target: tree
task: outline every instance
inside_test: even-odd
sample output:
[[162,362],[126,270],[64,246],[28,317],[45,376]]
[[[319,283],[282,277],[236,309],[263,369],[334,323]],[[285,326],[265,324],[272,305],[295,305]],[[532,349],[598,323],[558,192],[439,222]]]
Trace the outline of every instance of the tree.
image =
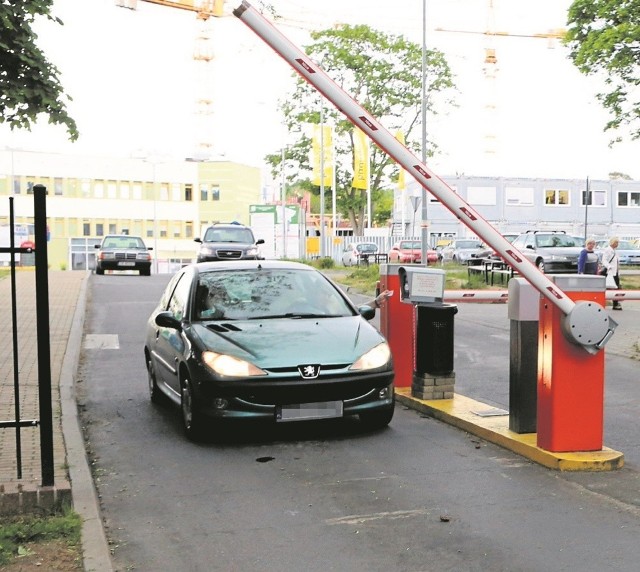
[[[306,53],[319,63],[331,78],[392,133],[401,132],[409,148],[416,152],[420,151],[422,103],[422,48],[401,36],[388,35],[364,25],[339,27],[311,33],[312,43],[304,48]],[[288,166],[296,165],[295,171],[287,176],[287,180],[303,179],[304,183],[298,184],[317,194],[319,188],[311,184],[310,154],[312,141],[311,134],[305,126],[321,123],[321,104],[323,108],[323,122],[334,126],[334,142],[336,173],[336,202],[338,211],[348,218],[355,234],[362,234],[367,206],[367,191],[353,188],[354,140],[354,128],[351,122],[337,110],[323,101],[313,86],[297,75],[295,90],[281,105],[285,123],[290,134],[296,133],[297,141],[286,149],[285,159]],[[431,49],[427,54],[426,78],[427,86],[426,109],[432,116],[437,114],[436,100],[442,99],[448,104],[453,103],[447,94],[454,89],[451,71],[442,53]],[[370,188],[372,205],[377,205],[384,191],[389,196],[399,173],[398,165],[384,152],[372,144],[370,150]],[[282,153],[278,152],[264,158],[272,167],[274,178],[280,171]],[[428,142],[427,156],[432,156],[437,148],[433,142]],[[388,197],[384,208],[389,214],[392,209]],[[327,208],[332,193],[326,192],[325,197]],[[374,220],[378,219],[378,213],[371,213]]]
[[[640,82],[640,0],[575,0],[571,5],[568,12],[568,32],[564,41],[570,50],[570,57],[579,71],[586,75],[598,75],[602,77],[605,88],[597,97],[604,107],[612,116],[605,126],[605,131],[628,127],[633,140],[640,138],[640,100],[638,96],[638,86]],[[623,137],[617,136],[613,142],[621,141]]]
[[11,129],[31,129],[41,113],[48,114],[50,123],[66,125],[70,140],[75,141],[78,136],[76,123],[66,112],[66,100],[72,100],[64,93],[58,78],[59,70],[47,60],[43,53],[36,45],[37,35],[31,27],[37,16],[44,16],[48,19],[62,25],[62,21],[52,16],[50,10],[53,0],[0,0],[0,123],[7,123]]

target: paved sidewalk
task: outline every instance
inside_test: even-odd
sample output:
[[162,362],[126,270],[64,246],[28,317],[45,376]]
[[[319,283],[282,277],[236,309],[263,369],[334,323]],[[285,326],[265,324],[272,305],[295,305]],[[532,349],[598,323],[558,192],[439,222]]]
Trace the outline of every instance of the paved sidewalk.
[[[87,459],[77,412],[74,384],[82,339],[88,274],[84,272],[50,271],[48,275],[49,303],[50,359],[52,394],[54,460],[54,487],[41,487],[40,427],[21,428],[22,478],[17,478],[16,447],[16,431],[12,428],[0,429],[0,515],[45,509],[62,504],[72,504],[83,520],[82,541],[85,570],[110,572],[112,568],[108,546],[99,512],[99,505]],[[36,338],[35,273],[33,269],[21,269],[16,272],[16,290],[20,419],[39,419],[38,386],[38,360]],[[8,276],[0,280],[0,319],[4,325],[0,331],[0,421],[15,420],[13,335],[11,280]]]

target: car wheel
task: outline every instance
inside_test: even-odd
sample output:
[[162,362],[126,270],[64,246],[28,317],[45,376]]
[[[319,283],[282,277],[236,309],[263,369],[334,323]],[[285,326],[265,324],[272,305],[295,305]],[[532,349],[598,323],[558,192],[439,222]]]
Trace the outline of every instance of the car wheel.
[[193,390],[192,384],[189,378],[185,377],[181,383],[181,411],[184,431],[187,437],[193,441],[198,441],[202,439],[204,426],[203,414],[198,411]]
[[366,413],[360,413],[359,416],[361,423],[365,425],[367,429],[382,429],[389,425],[393,417],[395,409],[393,405],[387,409],[374,411]]
[[545,272],[545,267],[544,260],[542,259],[540,259],[536,261],[536,265],[539,270],[543,273]]
[[153,364],[152,360],[149,358],[147,358],[146,362],[148,377],[148,382],[149,396],[152,403],[156,404],[160,404],[165,402],[164,395],[160,390],[157,385],[157,381]]
[[141,269],[140,271],[140,275],[143,276],[150,276],[151,274],[151,269],[149,268],[145,269]]
[[104,269],[96,267],[95,271],[97,275],[104,275]]

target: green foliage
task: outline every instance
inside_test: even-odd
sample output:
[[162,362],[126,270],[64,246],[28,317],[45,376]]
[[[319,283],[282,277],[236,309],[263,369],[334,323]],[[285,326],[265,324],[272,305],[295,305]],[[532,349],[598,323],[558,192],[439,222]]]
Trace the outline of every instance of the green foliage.
[[[604,130],[616,130],[623,127],[628,128],[632,139],[640,139],[640,102],[637,95],[637,88],[640,81],[639,53],[638,46],[640,39],[640,0],[575,0],[571,5],[568,12],[568,23],[569,27],[565,41],[570,50],[570,57],[577,68],[585,75],[596,75],[602,78],[604,89],[597,97],[611,116]],[[619,135],[613,142],[623,140]]]
[[[422,84],[422,48],[402,36],[388,35],[364,25],[338,27],[311,33],[312,43],[304,49],[340,87],[357,101],[392,133],[402,132],[410,149],[417,153],[421,146]],[[312,144],[311,125],[323,122],[334,126],[333,146],[335,153],[336,205],[338,210],[349,222],[356,234],[361,234],[367,205],[367,190],[352,188],[354,155],[354,126],[342,113],[323,102],[314,87],[296,74],[295,90],[284,102],[281,107],[290,136],[296,136],[296,141],[285,149],[285,180],[290,185],[296,180],[296,185],[318,195],[320,189],[312,184],[312,165],[310,159]],[[399,167],[386,153],[372,144],[370,148],[370,185],[373,219],[385,224],[390,215],[394,188],[398,177]],[[425,107],[430,115],[437,115],[439,105],[453,105],[450,94],[455,88],[450,69],[442,53],[433,49],[427,52],[426,87]],[[265,157],[274,177],[281,177],[282,149]],[[325,213],[332,212],[332,191],[325,188]],[[427,143],[427,156],[433,155],[437,146],[432,142]],[[321,122],[321,104],[324,108]]]
[[43,517],[39,516],[24,516],[0,519],[0,565],[6,564],[15,556],[24,552],[24,544],[61,539],[66,541],[71,545],[79,545],[81,536],[81,517],[70,509],[61,514]]
[[1,0],[0,5],[0,82],[0,123],[7,123],[11,129],[30,129],[37,122],[38,116],[43,113],[49,116],[49,123],[66,126],[70,140],[75,141],[78,136],[76,123],[66,112],[66,100],[72,99],[65,95],[58,78],[59,70],[47,60],[44,54],[36,45],[37,36],[31,27],[37,17],[43,16],[62,25],[61,21],[50,14],[50,10],[53,0]]

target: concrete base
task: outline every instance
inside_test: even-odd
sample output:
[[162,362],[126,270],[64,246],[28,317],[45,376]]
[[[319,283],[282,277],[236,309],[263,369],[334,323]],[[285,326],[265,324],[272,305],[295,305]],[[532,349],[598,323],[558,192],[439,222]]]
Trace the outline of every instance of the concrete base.
[[496,409],[491,406],[457,394],[451,399],[423,400],[411,395],[411,390],[407,388],[396,388],[396,402],[466,431],[483,439],[510,450],[548,468],[563,471],[608,471],[620,468],[624,465],[624,455],[617,451],[604,447],[600,451],[552,453],[537,447],[537,433],[518,434],[510,430],[508,415],[483,417],[474,412]]

